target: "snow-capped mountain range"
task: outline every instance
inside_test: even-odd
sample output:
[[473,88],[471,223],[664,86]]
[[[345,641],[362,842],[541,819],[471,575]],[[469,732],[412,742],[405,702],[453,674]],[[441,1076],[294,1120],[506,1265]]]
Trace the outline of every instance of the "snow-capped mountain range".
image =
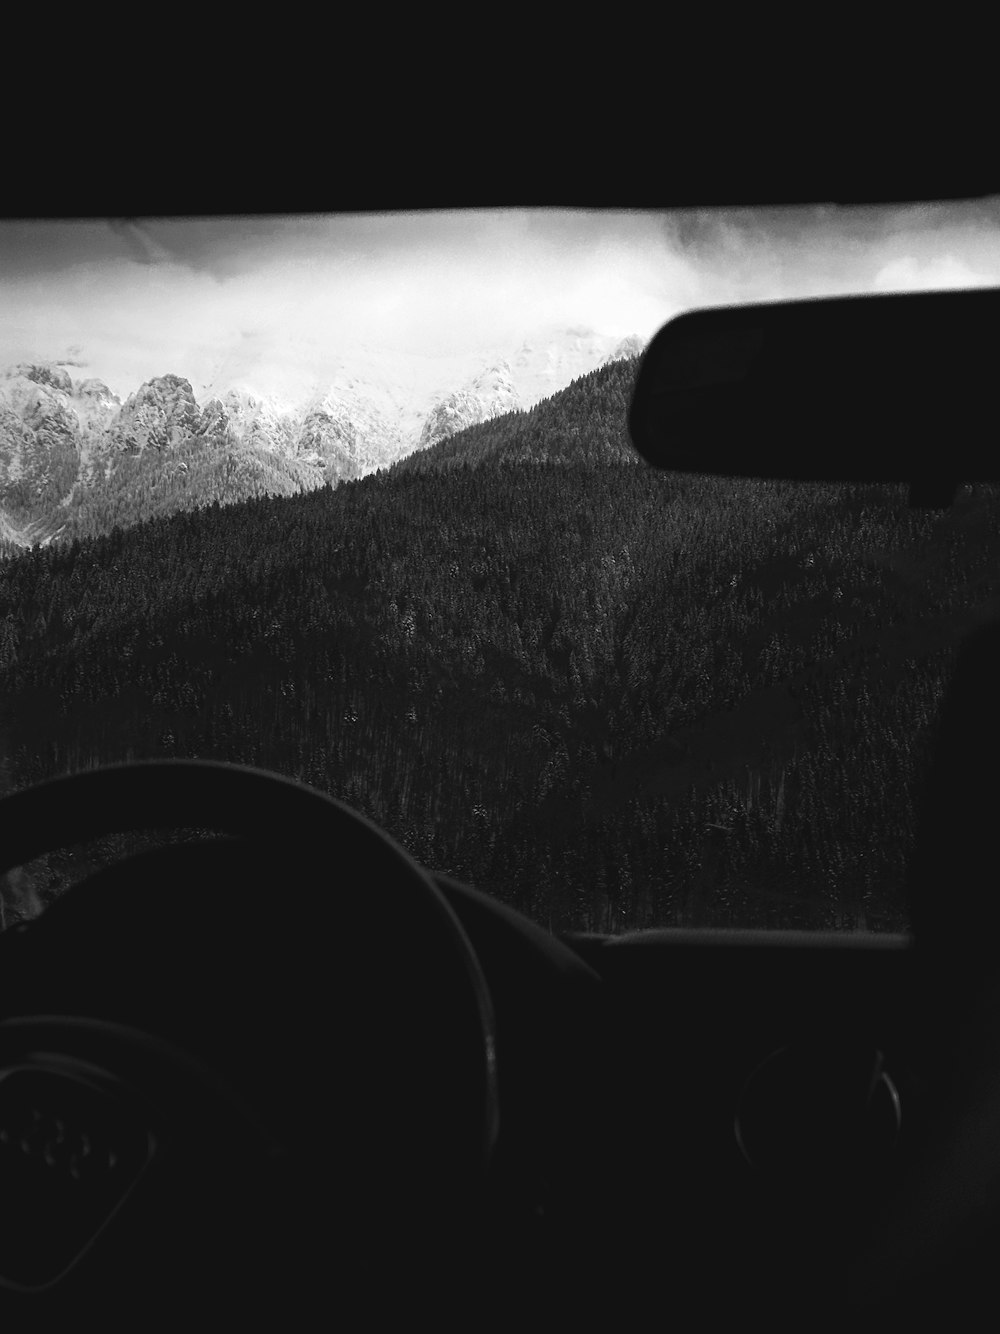
[[[55,539],[66,529],[68,519],[102,497],[125,495],[129,486],[160,495],[151,512],[163,512],[169,492],[185,503],[177,487],[163,487],[162,474],[197,474],[200,480],[187,494],[222,503],[267,491],[284,494],[360,477],[489,417],[529,407],[605,362],[641,353],[644,341],[577,329],[548,329],[527,340],[509,356],[437,358],[359,350],[355,363],[334,362],[326,384],[292,364],[285,376],[261,375],[271,393],[247,383],[254,357],[220,366],[213,383],[201,387],[200,403],[188,379],[170,372],[148,380],[123,400],[98,378],[72,379],[65,363],[31,362],[0,370],[0,539],[22,546]],[[239,381],[222,387],[219,377],[227,371],[242,373]],[[233,484],[234,469],[244,482]]]

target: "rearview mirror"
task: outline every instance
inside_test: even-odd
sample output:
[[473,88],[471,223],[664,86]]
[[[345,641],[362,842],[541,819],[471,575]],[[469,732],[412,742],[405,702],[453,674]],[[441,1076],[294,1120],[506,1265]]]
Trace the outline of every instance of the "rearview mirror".
[[635,447],[654,466],[670,470],[747,477],[866,482],[910,482],[912,505],[949,505],[958,483],[1000,479],[995,420],[1000,370],[1000,288],[974,290],[835,298],[695,310],[673,319],[653,338],[640,367],[629,415],[629,429]]

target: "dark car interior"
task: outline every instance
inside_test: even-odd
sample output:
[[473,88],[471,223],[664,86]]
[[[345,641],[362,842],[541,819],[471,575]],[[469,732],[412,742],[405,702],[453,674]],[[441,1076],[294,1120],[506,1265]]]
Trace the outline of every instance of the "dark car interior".
[[[66,1328],[70,1320],[139,1329],[251,1319],[308,1328],[319,1313],[363,1329],[419,1320],[441,1328],[632,1327],[738,1317],[845,1329],[932,1318],[953,1324],[988,1300],[1000,1215],[1000,970],[996,961],[995,814],[1000,627],[985,627],[964,644],[943,712],[908,882],[913,934],[678,929],[559,938],[472,888],[424,869],[357,812],[290,779],[233,765],[168,759],[74,774],[0,801],[0,873],[86,836],[146,826],[213,828],[216,838],[141,854],[79,883],[37,919],[0,934],[0,1310],[9,1328]],[[802,462],[802,476],[877,476],[910,484],[910,504],[946,507],[957,483],[996,480],[994,451],[982,443],[997,292],[887,299],[843,418],[896,426],[891,449]],[[792,438],[808,396],[789,405],[790,348],[820,339],[818,380],[837,373],[835,349],[865,341],[841,303],[812,302],[775,311],[769,358],[717,353],[743,326],[733,310],[684,345],[707,357],[703,374],[675,355],[682,317],[647,352],[629,422],[635,444],[655,467],[795,477]],[[757,181],[753,200],[877,198],[843,172],[819,195],[779,174]],[[982,185],[913,179],[894,185],[887,198],[980,195]],[[693,177],[673,197],[635,200],[660,206],[720,202],[718,181],[702,195]],[[717,452],[734,419],[748,423],[739,459]],[[882,374],[874,351],[893,338],[911,340]],[[195,926],[177,909],[179,886],[202,905]],[[976,428],[977,449],[939,448],[952,426],[956,440]]]

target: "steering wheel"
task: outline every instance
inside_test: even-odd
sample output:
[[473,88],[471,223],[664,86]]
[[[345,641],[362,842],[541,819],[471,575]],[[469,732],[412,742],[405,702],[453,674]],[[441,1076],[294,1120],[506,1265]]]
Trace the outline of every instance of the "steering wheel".
[[104,868],[69,890],[36,920],[0,935],[0,1310],[22,1322],[98,1310],[148,1328],[152,1318],[215,1300],[231,1319],[234,1310],[279,1312],[364,1290],[370,1308],[386,1269],[424,1283],[447,1262],[474,1220],[498,1130],[494,1026],[488,987],[467,936],[432,880],[392,839],[344,803],[264,770],[205,761],[169,760],[112,766],[45,782],[0,801],[0,873],[49,851],[113,832],[162,827],[211,829],[224,837],[157,848]]

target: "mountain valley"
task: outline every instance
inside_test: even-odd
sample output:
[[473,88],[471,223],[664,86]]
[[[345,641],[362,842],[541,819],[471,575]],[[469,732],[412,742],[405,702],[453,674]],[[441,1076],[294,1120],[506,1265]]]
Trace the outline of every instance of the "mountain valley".
[[[626,419],[638,358],[598,366],[532,407],[485,418],[369,474],[327,485],[317,464],[272,449],[267,466],[286,467],[287,495],[264,489],[235,503],[182,506],[69,542],[61,538],[0,563],[0,778],[10,788],[104,762],[193,755],[261,766],[299,778],[365,812],[429,868],[465,879],[556,930],[685,925],[906,929],[905,872],[915,821],[913,798],[959,638],[1000,606],[1000,490],[980,487],[943,514],[907,509],[905,488],[738,481],[653,473],[627,439]],[[146,460],[174,459],[174,481],[198,448],[217,465],[205,478],[221,489],[234,462],[225,439],[229,431],[251,451],[254,404],[224,403],[208,422],[185,381],[166,379],[115,417],[116,475],[156,491],[163,478]],[[106,839],[95,851],[44,858],[5,899],[8,922],[124,847]],[[102,389],[83,394],[17,376],[12,391],[23,417],[60,458],[58,395],[108,410]],[[303,489],[295,469],[311,469],[317,483]],[[84,460],[100,476],[100,448]],[[310,448],[323,455],[327,423]]]

